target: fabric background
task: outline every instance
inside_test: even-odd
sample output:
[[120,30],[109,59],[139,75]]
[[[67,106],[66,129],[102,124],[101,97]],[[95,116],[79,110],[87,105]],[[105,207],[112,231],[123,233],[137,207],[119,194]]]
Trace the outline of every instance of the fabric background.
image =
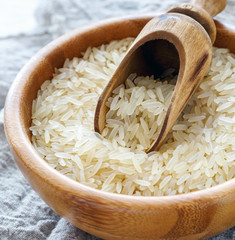
[[[35,28],[22,32],[16,32],[6,35],[0,36],[0,141],[0,239],[18,240],[39,240],[43,239],[54,240],[66,240],[70,239],[85,240],[99,239],[76,228],[59,216],[44,203],[28,184],[17,167],[9,150],[4,133],[3,116],[3,110],[6,95],[11,84],[17,73],[30,58],[41,48],[49,42],[62,34],[80,26],[105,18],[130,14],[164,11],[175,3],[186,2],[181,0],[108,0],[36,0],[37,7],[34,13],[35,19]],[[228,0],[228,4],[225,11],[216,18],[232,25],[235,23],[235,0]],[[213,240],[226,240],[235,239],[235,227],[217,236],[210,239]],[[23,21],[18,24],[25,24]],[[14,10],[14,5],[10,10]]]

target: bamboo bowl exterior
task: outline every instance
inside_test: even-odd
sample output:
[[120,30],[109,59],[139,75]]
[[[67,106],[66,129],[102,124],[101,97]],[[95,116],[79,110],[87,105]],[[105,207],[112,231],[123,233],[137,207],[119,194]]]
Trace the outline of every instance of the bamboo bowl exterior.
[[[84,186],[62,175],[48,165],[37,153],[31,144],[29,128],[31,121],[31,111],[32,101],[41,85],[44,81],[51,78],[55,67],[61,67],[65,59],[77,56],[89,46],[97,46],[115,39],[121,39],[127,37],[136,37],[143,27],[154,15],[152,14],[140,17],[134,16],[105,20],[73,31],[52,42],[37,53],[21,71],[16,78],[8,94],[5,107],[5,128],[10,148],[20,169],[33,188],[52,209],[77,227],[92,234],[105,239],[120,239],[124,240],[139,239],[203,239],[219,233],[235,225],[235,179],[229,181],[213,188],[192,193],[166,197],[136,197],[107,193]],[[235,31],[216,21],[217,31],[216,46],[228,48],[235,53]]]

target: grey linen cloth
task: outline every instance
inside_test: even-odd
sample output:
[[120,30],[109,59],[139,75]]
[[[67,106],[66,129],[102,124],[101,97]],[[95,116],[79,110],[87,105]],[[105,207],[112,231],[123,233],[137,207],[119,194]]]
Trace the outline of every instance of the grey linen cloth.
[[[6,95],[11,84],[17,73],[30,58],[41,48],[60,35],[73,29],[86,24],[110,17],[132,14],[152,12],[163,12],[172,5],[186,1],[178,0],[170,0],[168,1],[158,0],[55,0],[24,0],[26,9],[28,4],[34,2],[37,6],[35,13],[36,24],[35,28],[31,30],[8,35],[0,36],[0,109],[0,210],[0,239],[18,240],[39,240],[43,239],[54,240],[66,240],[70,239],[85,240],[99,239],[90,235],[75,227],[59,216],[43,202],[38,195],[34,192],[17,167],[9,150],[4,132],[4,126],[3,121],[4,115],[3,110]],[[228,0],[228,4],[226,10],[216,18],[230,24],[235,24],[235,0]],[[235,226],[233,228],[210,239],[217,240],[226,240],[235,239]],[[11,0],[12,6],[8,11],[12,11],[20,1],[15,0]],[[23,20],[18,20],[24,24]],[[0,7],[2,7],[2,1]]]

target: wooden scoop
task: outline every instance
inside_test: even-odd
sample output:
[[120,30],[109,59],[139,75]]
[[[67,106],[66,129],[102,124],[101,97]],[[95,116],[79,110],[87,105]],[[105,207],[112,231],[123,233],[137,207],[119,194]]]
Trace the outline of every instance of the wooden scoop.
[[187,103],[197,88],[201,80],[207,72],[211,62],[212,56],[212,44],[214,43],[216,35],[216,29],[212,18],[226,7],[226,0],[192,0],[190,4],[184,4],[178,5],[172,8],[165,14],[160,15],[147,23],[135,40],[123,59],[106,87],[99,98],[96,109],[94,123],[95,131],[101,133],[106,124],[106,114],[108,110],[106,102],[111,95],[113,90],[125,81],[132,72],[138,75],[152,75],[159,76],[166,70],[170,68],[174,68],[178,74],[177,82],[159,134],[157,138],[146,152],[150,152],[158,149]]

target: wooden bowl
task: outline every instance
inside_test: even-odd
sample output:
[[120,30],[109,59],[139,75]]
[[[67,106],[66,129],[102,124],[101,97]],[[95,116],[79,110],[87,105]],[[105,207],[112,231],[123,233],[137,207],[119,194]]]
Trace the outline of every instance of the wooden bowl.
[[[64,176],[52,168],[40,157],[31,144],[31,135],[29,129],[31,122],[31,113],[32,101],[41,85],[44,81],[51,78],[55,67],[61,67],[66,58],[72,58],[76,56],[81,56],[81,52],[90,46],[97,46],[115,39],[120,39],[128,37],[136,37],[145,24],[154,16],[147,15],[142,17],[132,16],[107,20],[74,30],[49,44],[36,54],[20,72],[12,85],[7,98],[5,108],[5,128],[10,148],[20,169],[33,188],[52,209],[77,227],[96,236],[106,239],[120,239],[124,240],[139,239],[199,239],[206,238],[219,233],[235,225],[235,179],[209,189],[187,194],[162,197],[137,197],[108,193],[87,187]],[[235,31],[216,21],[217,33],[216,46],[229,48],[235,53]]]

